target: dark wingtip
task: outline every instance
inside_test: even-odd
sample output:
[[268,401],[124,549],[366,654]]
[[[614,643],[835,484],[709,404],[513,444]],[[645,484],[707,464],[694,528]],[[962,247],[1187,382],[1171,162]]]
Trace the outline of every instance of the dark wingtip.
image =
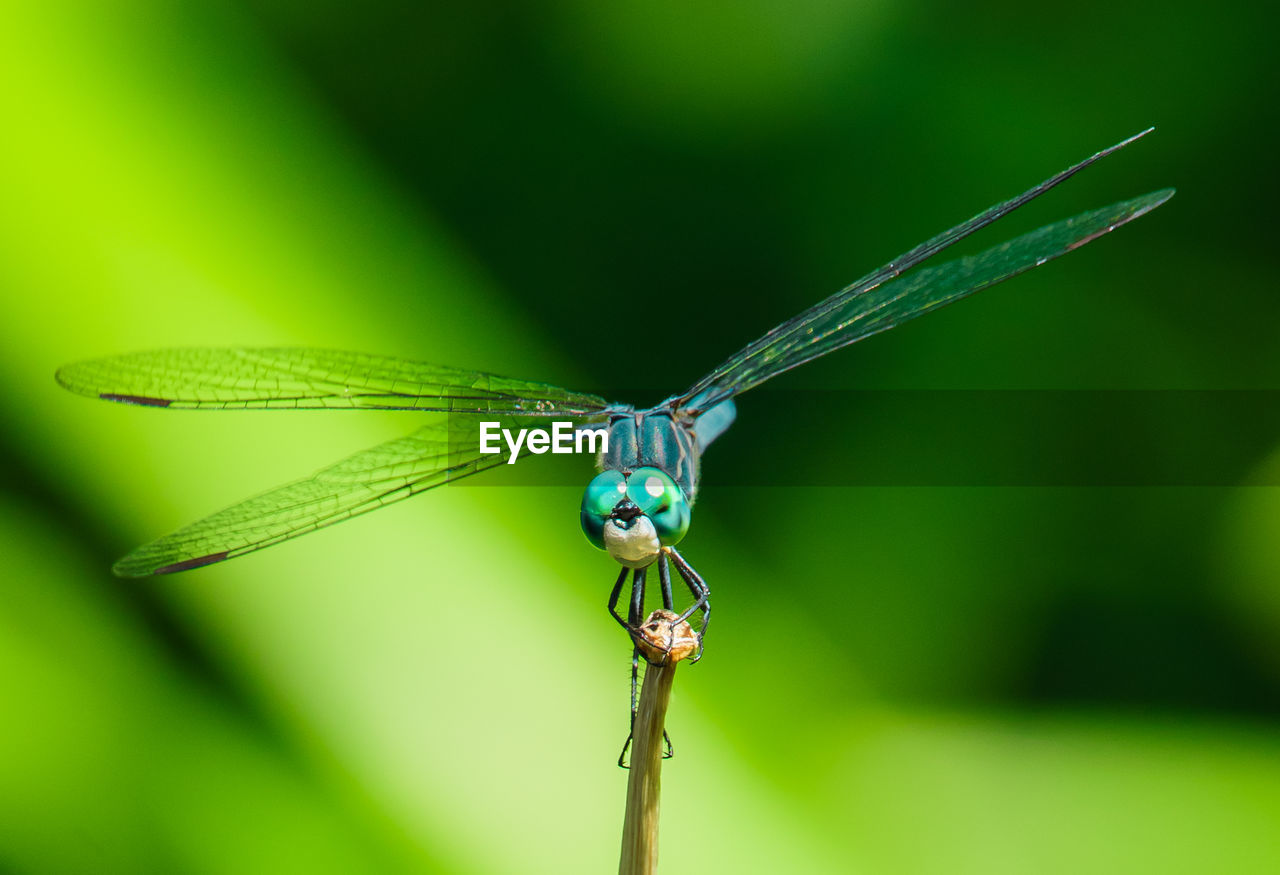
[[161,408],[168,407],[172,403],[170,399],[164,399],[142,396],[108,393],[101,393],[97,396],[102,400],[110,401],[142,406],[161,407]]
[[153,573],[159,575],[179,572],[197,568],[223,561],[229,558],[228,551],[222,551],[217,553],[209,554],[201,557],[185,560],[158,568]]
[[113,571],[117,576],[133,578],[174,573],[194,569],[223,561],[229,558],[228,550],[190,559],[184,560],[155,568],[145,565],[139,565],[128,556],[113,565]]

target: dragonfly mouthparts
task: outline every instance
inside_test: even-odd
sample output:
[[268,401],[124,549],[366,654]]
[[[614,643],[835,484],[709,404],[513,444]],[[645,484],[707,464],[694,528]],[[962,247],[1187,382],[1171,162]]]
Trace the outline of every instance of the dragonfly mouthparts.
[[639,507],[629,499],[625,499],[616,505],[609,517],[610,519],[628,523],[638,517],[642,513]]

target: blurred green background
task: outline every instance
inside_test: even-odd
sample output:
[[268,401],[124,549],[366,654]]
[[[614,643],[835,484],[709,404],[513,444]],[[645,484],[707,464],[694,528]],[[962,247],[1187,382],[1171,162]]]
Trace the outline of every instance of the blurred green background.
[[[1150,453],[1173,455],[1189,429],[1257,450],[1239,481],[1193,486],[739,486],[734,472],[776,470],[775,483],[822,483],[823,472],[871,464],[846,437],[898,425],[855,402],[827,414],[828,435],[770,411],[782,393],[812,389],[1280,389],[1275,245],[1277,69],[1268,7],[1180,2],[1080,5],[798,2],[473,4],[83,1],[8,5],[0,33],[0,311],[4,481],[0,512],[0,870],[15,872],[603,872],[616,861],[625,774],[612,764],[624,735],[628,646],[603,607],[616,567],[577,531],[578,486],[450,488],[223,566],[144,583],[112,579],[109,563],[139,542],[413,426],[403,415],[172,413],[86,402],[55,387],[55,367],[82,358],[171,345],[311,345],[371,351],[538,379],[644,404],[681,389],[757,334],[923,238],[1152,123],[1158,131],[964,247],[969,252],[1049,220],[1172,184],[1180,194],[1153,215],[1031,275],[785,376],[740,401],[741,421],[706,457],[703,495],[684,552],[714,587],[716,615],[706,660],[679,676],[670,724],[678,754],[666,767],[662,855],[667,872],[1174,873],[1280,872],[1280,500],[1275,491],[1280,445],[1271,417],[1201,422],[1184,404],[1150,426]],[[1039,448],[1048,464],[1110,426],[1098,420],[1049,435]]]

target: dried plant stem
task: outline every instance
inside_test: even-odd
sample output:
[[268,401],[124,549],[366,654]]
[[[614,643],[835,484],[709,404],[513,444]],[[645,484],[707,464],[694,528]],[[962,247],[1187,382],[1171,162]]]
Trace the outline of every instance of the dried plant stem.
[[653,613],[639,630],[635,630],[635,639],[645,656],[647,664],[633,730],[619,875],[652,875],[656,870],[658,854],[658,835],[661,771],[664,748],[664,728],[677,662],[697,651],[699,643],[686,621],[672,627],[677,615],[661,609]]
[[631,764],[628,779],[625,814],[619,875],[649,875],[657,870],[659,807],[663,744],[663,729],[676,667],[675,663],[661,666],[647,666],[634,729]]

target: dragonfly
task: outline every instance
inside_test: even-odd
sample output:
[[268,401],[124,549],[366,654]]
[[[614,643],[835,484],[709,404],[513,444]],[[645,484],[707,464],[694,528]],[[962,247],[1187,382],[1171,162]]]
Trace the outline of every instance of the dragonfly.
[[[131,577],[181,572],[232,559],[359,515],[507,462],[510,454],[483,454],[476,440],[460,439],[460,426],[484,420],[518,424],[556,419],[572,422],[577,429],[608,432],[607,448],[597,455],[598,473],[585,487],[578,518],[587,540],[622,565],[607,602],[609,612],[635,640],[641,625],[648,572],[655,567],[664,609],[673,612],[672,568],[693,600],[675,622],[697,621],[698,657],[710,618],[710,586],[677,549],[689,530],[703,452],[735,421],[735,397],[780,374],[1013,277],[1081,247],[1164,204],[1175,192],[1166,188],[1055,222],[973,255],[930,267],[921,264],[1056,187],[1077,173],[1148,134],[1151,127],[1089,157],[1033,187],[929,239],[752,341],[682,393],[646,410],[542,383],[383,356],[305,348],[232,348],[172,349],[115,356],[68,365],[58,370],[56,380],[72,392],[113,402],[164,409],[394,410],[444,414],[410,434],[355,454],[309,476],[257,495],[135,549],[114,565],[115,574]],[[617,608],[628,579],[631,583],[625,616]],[[633,714],[638,650],[632,648]]]

